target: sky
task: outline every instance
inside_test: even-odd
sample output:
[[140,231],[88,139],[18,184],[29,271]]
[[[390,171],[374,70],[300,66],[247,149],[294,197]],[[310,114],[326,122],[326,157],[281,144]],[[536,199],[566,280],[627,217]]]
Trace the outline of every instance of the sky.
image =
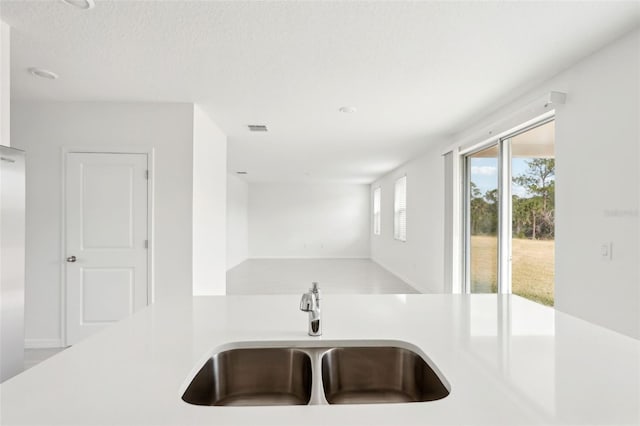
[[[498,158],[475,158],[471,157],[471,179],[483,194],[488,190],[497,189],[498,183]],[[526,161],[531,160],[527,158],[512,158],[512,176],[517,176],[527,171],[528,167]],[[526,189],[514,184],[512,187],[512,194],[521,197],[526,197],[530,195]]]

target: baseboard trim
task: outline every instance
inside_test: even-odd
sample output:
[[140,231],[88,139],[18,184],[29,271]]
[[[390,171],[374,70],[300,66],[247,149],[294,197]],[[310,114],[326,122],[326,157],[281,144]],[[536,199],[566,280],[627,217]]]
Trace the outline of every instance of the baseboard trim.
[[371,261],[375,263],[379,266],[384,269],[388,272],[400,279],[415,289],[420,294],[424,293],[416,284],[416,283],[409,279],[405,276],[396,272],[391,268],[380,261],[373,258],[371,258]]
[[228,271],[232,269],[249,259],[247,256],[240,261],[236,262],[233,264],[229,266],[228,265],[226,270]]
[[63,348],[62,341],[59,339],[25,339],[24,345],[25,349],[35,349],[56,348]]

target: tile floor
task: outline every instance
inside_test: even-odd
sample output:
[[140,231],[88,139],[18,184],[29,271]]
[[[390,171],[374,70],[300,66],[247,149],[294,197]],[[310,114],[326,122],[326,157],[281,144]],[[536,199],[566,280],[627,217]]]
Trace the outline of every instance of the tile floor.
[[66,348],[47,348],[45,349],[25,349],[24,362],[24,371],[34,366],[56,354],[64,350]]
[[325,294],[337,293],[348,294],[398,294],[419,293],[414,288],[374,262],[368,259],[250,259],[227,271],[227,294],[232,295],[263,294],[301,294],[308,289],[313,281],[319,282],[320,287]]

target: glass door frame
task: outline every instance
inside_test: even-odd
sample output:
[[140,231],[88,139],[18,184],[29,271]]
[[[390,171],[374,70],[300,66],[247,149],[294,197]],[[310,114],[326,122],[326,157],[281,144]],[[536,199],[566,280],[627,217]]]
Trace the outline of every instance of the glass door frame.
[[555,120],[555,113],[541,117],[532,123],[512,130],[502,135],[475,146],[468,151],[460,152],[462,187],[461,205],[462,209],[462,240],[461,244],[462,252],[462,293],[471,294],[471,217],[470,213],[471,191],[471,164],[470,157],[479,152],[494,146],[498,147],[498,222],[497,285],[497,294],[512,294],[512,288],[512,158],[511,139],[516,136]]

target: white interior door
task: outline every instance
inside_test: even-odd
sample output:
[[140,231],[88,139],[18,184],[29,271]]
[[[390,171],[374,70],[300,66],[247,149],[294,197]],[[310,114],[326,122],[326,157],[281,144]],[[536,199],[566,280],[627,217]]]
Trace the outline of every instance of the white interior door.
[[108,325],[128,316],[148,304],[147,265],[148,228],[147,201],[148,183],[147,154],[82,153],[68,153],[66,164],[66,314],[67,344],[71,345]]

